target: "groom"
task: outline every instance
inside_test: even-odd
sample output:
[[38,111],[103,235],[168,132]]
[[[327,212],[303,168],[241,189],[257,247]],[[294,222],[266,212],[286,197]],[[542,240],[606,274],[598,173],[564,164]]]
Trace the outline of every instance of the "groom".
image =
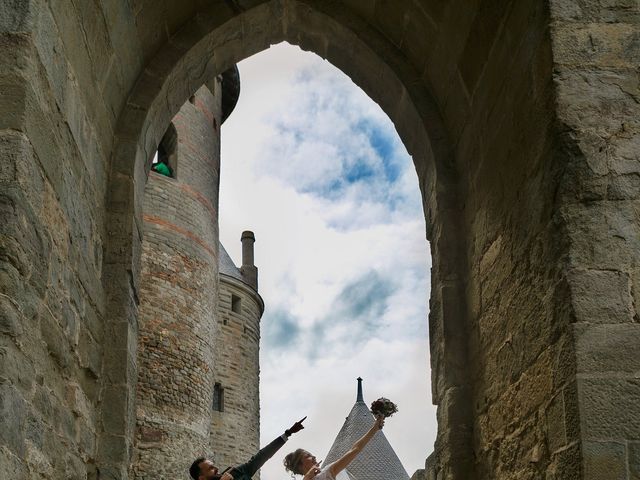
[[214,465],[212,461],[204,457],[197,458],[190,467],[189,472],[193,480],[249,480],[262,466],[269,459],[280,449],[291,435],[303,429],[302,423],[306,418],[305,416],[303,419],[293,424],[293,426],[286,430],[284,434],[278,437],[265,447],[261,449],[247,462],[241,465],[225,469],[220,475],[218,468]]

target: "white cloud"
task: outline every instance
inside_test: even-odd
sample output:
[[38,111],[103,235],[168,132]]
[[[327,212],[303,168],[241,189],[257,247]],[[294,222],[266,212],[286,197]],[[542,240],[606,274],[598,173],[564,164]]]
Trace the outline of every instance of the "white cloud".
[[[430,404],[426,313],[430,262],[416,174],[410,160],[385,114],[343,75],[325,61],[282,44],[239,64],[242,90],[237,108],[223,126],[220,211],[222,241],[233,258],[239,260],[241,230],[250,229],[256,233],[256,261],[259,268],[260,290],[266,304],[261,355],[261,415],[262,445],[269,441],[300,416],[308,415],[307,428],[293,438],[262,470],[262,480],[275,480],[286,475],[280,459],[290,450],[302,446],[324,456],[355,400],[356,376],[365,378],[365,398],[370,402],[383,394],[397,402],[401,411],[386,424],[385,433],[410,474],[423,465],[435,439],[435,414]],[[376,308],[361,303],[368,294]]]

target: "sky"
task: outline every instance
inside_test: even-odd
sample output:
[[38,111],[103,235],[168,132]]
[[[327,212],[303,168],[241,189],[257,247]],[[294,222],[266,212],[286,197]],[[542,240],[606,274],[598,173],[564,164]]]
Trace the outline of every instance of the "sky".
[[221,241],[238,266],[241,260],[240,234],[244,229],[256,232],[255,258],[259,271],[259,291],[266,304],[261,323],[260,381],[262,446],[306,414],[305,429],[294,436],[262,469],[261,480],[281,480],[289,477],[282,467],[282,457],[300,446],[324,458],[356,399],[357,376],[363,378],[364,399],[368,404],[383,395],[398,404],[399,412],[387,420],[384,432],[410,476],[432,451],[436,433],[435,407],[431,405],[427,317],[431,264],[417,178],[413,163],[386,114],[342,72],[317,56],[284,43],[240,62],[241,95],[235,110],[222,126],[220,217]]

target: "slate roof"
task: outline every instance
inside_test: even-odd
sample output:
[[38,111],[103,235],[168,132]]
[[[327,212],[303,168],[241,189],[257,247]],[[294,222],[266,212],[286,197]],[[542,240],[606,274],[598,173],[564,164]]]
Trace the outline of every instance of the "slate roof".
[[239,269],[235,265],[233,261],[224,247],[220,242],[219,247],[219,273],[221,273],[246,283]]
[[[356,458],[347,466],[347,472],[352,479],[359,480],[409,480],[409,476],[382,431],[380,431],[370,441]],[[357,399],[336,438],[322,466],[322,468],[334,462],[347,452],[355,442],[370,429],[374,422],[374,418],[363,398],[362,391],[361,379],[358,379],[358,392]]]

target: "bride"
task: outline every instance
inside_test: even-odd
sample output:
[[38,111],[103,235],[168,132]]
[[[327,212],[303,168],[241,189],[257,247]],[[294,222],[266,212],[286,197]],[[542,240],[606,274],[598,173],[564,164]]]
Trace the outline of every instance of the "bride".
[[284,463],[285,469],[295,474],[304,475],[302,480],[335,480],[339,473],[343,471],[358,455],[367,444],[384,425],[384,416],[378,415],[375,422],[368,432],[364,434],[361,438],[354,443],[350,450],[339,459],[322,469],[319,468],[319,463],[314,455],[303,449],[298,449],[285,456]]

